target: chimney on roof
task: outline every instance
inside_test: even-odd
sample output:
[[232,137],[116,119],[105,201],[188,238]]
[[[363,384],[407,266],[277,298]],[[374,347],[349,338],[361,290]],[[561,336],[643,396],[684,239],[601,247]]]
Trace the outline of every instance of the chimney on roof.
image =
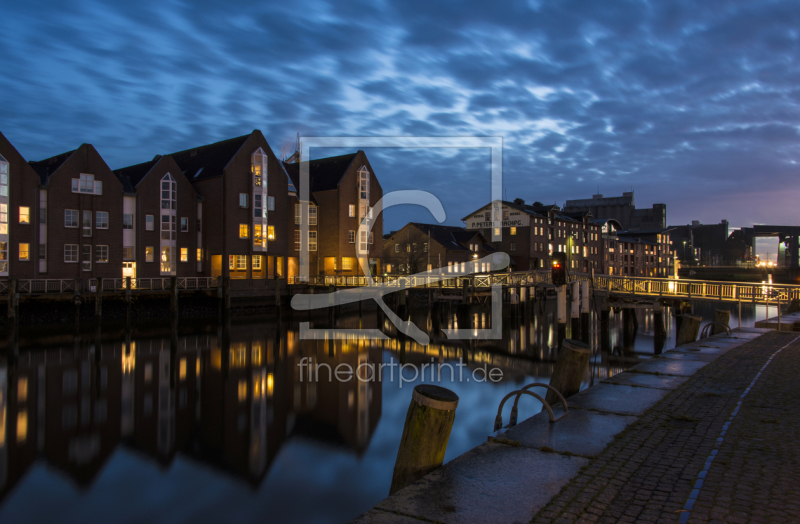
[[518,198],[517,197],[514,201],[515,204],[520,205],[524,205],[525,203],[524,199]]
[[700,225],[700,221],[698,220],[693,220],[692,222],[692,226],[698,226]]

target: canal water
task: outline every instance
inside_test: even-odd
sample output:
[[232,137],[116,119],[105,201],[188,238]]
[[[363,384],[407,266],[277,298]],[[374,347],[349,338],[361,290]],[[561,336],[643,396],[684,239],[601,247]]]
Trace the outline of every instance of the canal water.
[[[548,381],[554,365],[558,335],[554,299],[531,308],[521,321],[504,318],[502,340],[450,343],[433,333],[431,343],[424,347],[408,339],[364,340],[353,330],[347,337],[324,340],[301,340],[299,319],[235,319],[228,325],[141,326],[130,332],[106,329],[77,336],[55,330],[21,336],[18,350],[3,348],[0,377],[0,522],[291,522],[338,523],[355,517],[386,497],[413,385],[433,382],[453,390],[461,397],[446,455],[446,462],[482,443],[492,431],[498,403],[505,394],[533,381]],[[674,345],[674,323],[667,309],[668,340],[655,341],[651,311],[638,310],[639,330],[634,340],[622,336],[622,314],[611,314],[609,343],[603,351],[597,319],[592,312],[590,341],[595,350],[584,388]],[[334,322],[337,329],[381,328],[391,334],[393,328],[375,312],[343,311]],[[716,308],[732,309],[731,326],[738,324],[738,310],[712,303],[696,303],[694,312],[708,321]],[[469,313],[469,329],[489,328],[490,313],[475,309]],[[766,310],[749,305],[743,311],[743,326],[765,317]],[[527,396],[520,403],[521,420],[541,410]],[[327,372],[339,366],[365,379],[338,380]],[[443,312],[440,327],[459,327],[456,313]],[[426,312],[412,312],[412,320],[424,330],[431,324]],[[310,327],[331,327],[326,319],[310,319]],[[309,374],[307,364],[318,365],[316,377]],[[380,379],[367,371],[382,368]]]

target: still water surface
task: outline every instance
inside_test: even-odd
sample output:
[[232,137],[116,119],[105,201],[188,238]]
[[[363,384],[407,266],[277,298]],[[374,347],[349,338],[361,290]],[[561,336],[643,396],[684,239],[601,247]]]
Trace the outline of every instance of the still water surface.
[[[251,320],[224,326],[184,327],[160,337],[141,327],[132,333],[52,337],[23,339],[17,356],[5,349],[0,370],[0,522],[346,522],[386,497],[413,385],[423,381],[407,369],[404,382],[386,368],[380,381],[328,381],[324,372],[319,382],[304,381],[299,365],[304,356],[329,365],[424,363],[467,363],[461,381],[445,372],[440,384],[455,391],[461,399],[446,454],[447,462],[485,441],[492,428],[498,403],[505,394],[533,381],[548,381],[556,355],[555,303],[550,299],[516,326],[505,321],[502,340],[456,346],[436,338],[426,347],[392,338],[386,341],[342,340],[329,341],[299,340],[297,321]],[[653,335],[652,313],[638,310],[639,330],[634,340],[622,340],[622,314],[611,314],[608,351],[602,351],[597,320],[592,316],[590,341],[595,350],[584,387],[617,373],[660,350]],[[335,325],[342,328],[379,327],[375,312],[340,316]],[[474,370],[484,366],[503,370],[500,382],[475,380]],[[765,316],[764,307],[743,309],[744,327]],[[709,321],[717,304],[697,303],[694,311]],[[520,419],[540,411],[527,397],[521,401]],[[472,327],[488,327],[487,313],[471,314]],[[666,348],[674,347],[674,326],[668,313]],[[426,326],[425,312],[412,317],[420,327]],[[458,321],[448,314],[442,322],[451,327]],[[730,324],[738,325],[735,309]]]

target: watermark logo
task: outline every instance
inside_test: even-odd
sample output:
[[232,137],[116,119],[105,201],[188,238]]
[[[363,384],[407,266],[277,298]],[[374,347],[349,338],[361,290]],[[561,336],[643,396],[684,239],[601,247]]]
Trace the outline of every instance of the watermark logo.
[[[442,268],[400,277],[392,282],[375,282],[369,266],[369,245],[366,241],[375,222],[374,218],[388,208],[397,205],[418,205],[427,208],[440,224],[446,219],[445,211],[439,199],[431,193],[420,190],[390,192],[384,195],[362,220],[356,235],[356,253],[360,268],[366,278],[366,285],[319,295],[298,294],[293,297],[291,304],[295,310],[310,310],[338,306],[372,299],[398,330],[422,345],[427,345],[431,339],[412,322],[403,320],[393,312],[383,300],[384,295],[412,288],[421,283],[434,284],[442,280],[476,275],[477,271],[467,271],[443,274]],[[301,157],[308,160],[312,147],[339,148],[491,148],[491,201],[500,202],[502,190],[502,138],[498,137],[301,137]],[[491,329],[443,329],[448,339],[502,339],[502,287],[498,284],[491,284]],[[328,339],[357,337],[361,339],[388,339],[379,329],[312,329],[307,322],[300,322],[300,339]],[[309,162],[305,161],[300,163],[300,180],[299,197],[302,216],[307,216],[310,199],[310,181]],[[507,268],[511,261],[507,254],[499,252],[491,254],[468,265],[473,268],[482,267],[495,271]],[[307,242],[302,242],[300,256],[300,281],[309,281],[309,251]],[[499,213],[493,213],[492,242],[501,240],[502,231]],[[308,220],[301,220],[300,229],[301,238],[308,238]]]

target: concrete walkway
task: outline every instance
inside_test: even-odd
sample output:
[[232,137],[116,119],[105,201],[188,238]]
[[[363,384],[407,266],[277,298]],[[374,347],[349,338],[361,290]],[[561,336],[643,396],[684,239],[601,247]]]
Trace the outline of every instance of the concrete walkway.
[[800,423],[800,397],[793,385],[800,373],[800,333],[783,333],[751,328],[685,345],[640,364],[568,399],[570,414],[552,425],[542,413],[494,438],[388,498],[353,522],[368,523],[470,522],[732,522],[800,522],[800,451],[795,440]]

